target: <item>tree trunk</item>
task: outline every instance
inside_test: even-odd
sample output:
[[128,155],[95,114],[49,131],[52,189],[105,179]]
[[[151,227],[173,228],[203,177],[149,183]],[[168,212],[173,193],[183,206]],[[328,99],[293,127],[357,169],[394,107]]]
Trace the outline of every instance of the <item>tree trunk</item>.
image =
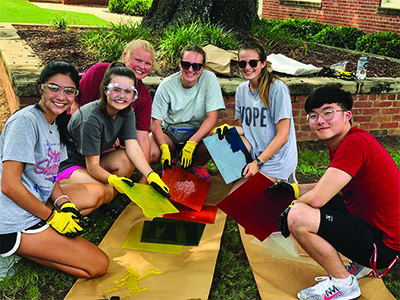
[[165,29],[166,27],[175,25],[177,23],[191,23],[199,20],[203,22],[210,22],[213,24],[219,24],[224,25],[228,29],[248,31],[251,27],[252,20],[257,17],[257,10],[258,0],[153,0],[152,5],[149,10],[143,18],[142,24],[147,27],[152,31],[160,31]]

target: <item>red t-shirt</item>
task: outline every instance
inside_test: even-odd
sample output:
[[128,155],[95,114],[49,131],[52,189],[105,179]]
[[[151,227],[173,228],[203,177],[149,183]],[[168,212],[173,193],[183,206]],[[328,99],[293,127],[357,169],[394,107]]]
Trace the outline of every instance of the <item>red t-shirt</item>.
[[[87,103],[91,102],[95,100],[100,99],[100,93],[99,88],[108,67],[111,63],[98,63],[88,69],[84,74],[80,81],[79,86],[80,93],[79,94],[79,103],[81,106]],[[132,103],[132,109],[134,110],[136,119],[136,129],[143,131],[149,131],[150,126],[151,114],[151,107],[152,101],[151,96],[147,88],[141,80],[137,80],[136,88],[138,92],[138,99]]]
[[352,176],[351,180],[342,190],[346,204],[350,212],[374,227],[377,228],[383,232],[383,242],[389,247],[397,251],[400,251],[400,171],[389,154],[374,137],[364,130],[357,128],[351,128],[348,134],[340,144],[336,150],[329,149],[331,161],[329,167],[334,167],[343,171]]

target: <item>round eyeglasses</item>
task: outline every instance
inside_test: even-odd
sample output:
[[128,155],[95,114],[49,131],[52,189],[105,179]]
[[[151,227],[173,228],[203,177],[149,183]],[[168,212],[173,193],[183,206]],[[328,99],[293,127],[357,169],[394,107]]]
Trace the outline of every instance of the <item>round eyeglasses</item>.
[[343,112],[348,110],[340,109],[342,110],[328,109],[324,109],[326,110],[322,110],[320,113],[312,112],[307,115],[307,119],[311,125],[317,122],[319,118],[320,117],[326,121],[329,121],[333,119],[335,112]]
[[121,85],[117,83],[109,83],[106,88],[108,96],[113,100],[121,100],[121,97],[124,95],[126,99],[123,99],[127,102],[131,103],[137,100],[138,96],[138,92],[134,86],[129,86]]
[[62,91],[64,95],[68,98],[71,98],[76,96],[79,94],[79,90],[73,87],[62,87],[56,84],[52,83],[48,83],[44,84],[41,84],[41,88],[44,89],[46,88],[50,93],[53,93],[59,95],[61,92]]

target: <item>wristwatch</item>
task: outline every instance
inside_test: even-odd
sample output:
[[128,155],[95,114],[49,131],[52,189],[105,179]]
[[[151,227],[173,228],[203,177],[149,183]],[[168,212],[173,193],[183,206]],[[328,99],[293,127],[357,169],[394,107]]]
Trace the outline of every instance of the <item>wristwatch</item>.
[[259,168],[265,163],[263,162],[257,157],[256,160],[257,163]]

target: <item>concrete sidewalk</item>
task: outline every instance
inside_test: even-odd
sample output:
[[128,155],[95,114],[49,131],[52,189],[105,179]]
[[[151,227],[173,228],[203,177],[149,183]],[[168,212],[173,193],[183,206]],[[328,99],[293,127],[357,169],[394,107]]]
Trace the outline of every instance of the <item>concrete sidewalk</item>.
[[105,20],[116,24],[130,22],[134,23],[142,21],[142,17],[134,16],[130,16],[110,13],[107,7],[91,7],[85,6],[67,5],[55,3],[37,2],[30,2],[33,4],[41,8],[55,10],[68,11],[84,13],[92,14],[100,18]]

